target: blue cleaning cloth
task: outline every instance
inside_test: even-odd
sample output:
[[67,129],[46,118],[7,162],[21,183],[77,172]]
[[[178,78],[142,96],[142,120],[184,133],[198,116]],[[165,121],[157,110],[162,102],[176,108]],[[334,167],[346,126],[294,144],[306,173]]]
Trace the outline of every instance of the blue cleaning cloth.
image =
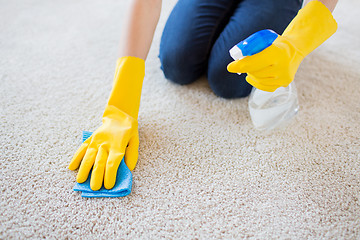
[[[76,183],[73,190],[82,192],[81,196],[89,198],[102,197],[123,197],[128,195],[131,193],[132,183],[132,173],[126,165],[123,158],[119,166],[117,173],[116,182],[114,187],[110,190],[106,189],[102,186],[101,190],[95,191],[91,190],[90,185],[91,172],[88,178],[84,183]],[[83,141],[84,141],[91,136],[92,132],[83,131]]]

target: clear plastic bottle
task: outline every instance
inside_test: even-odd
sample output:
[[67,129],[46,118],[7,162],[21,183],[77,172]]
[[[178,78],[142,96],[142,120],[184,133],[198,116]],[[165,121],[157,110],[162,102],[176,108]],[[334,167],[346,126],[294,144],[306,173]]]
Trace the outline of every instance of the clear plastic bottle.
[[[253,88],[249,100],[249,111],[254,127],[259,130],[263,130],[267,131],[284,126],[292,119],[295,117],[299,109],[298,97],[296,87],[294,81],[287,87],[281,87],[273,92],[268,92]],[[272,44],[272,42],[279,36],[273,30],[262,30],[255,33],[236,45],[229,51],[231,56],[235,60],[237,60],[260,52]]]
[[259,130],[266,131],[278,128],[285,126],[295,117],[299,110],[299,106],[297,92],[296,87],[294,81],[287,87],[281,87],[273,92],[268,92],[253,88],[252,92],[251,92],[248,105],[250,114],[254,127]]

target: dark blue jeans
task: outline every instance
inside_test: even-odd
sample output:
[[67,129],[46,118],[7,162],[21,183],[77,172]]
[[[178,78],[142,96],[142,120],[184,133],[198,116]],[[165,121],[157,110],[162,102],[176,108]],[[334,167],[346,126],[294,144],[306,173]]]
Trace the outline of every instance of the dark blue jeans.
[[252,86],[246,82],[245,78],[246,74],[239,75],[227,72],[227,66],[232,60],[228,52],[231,47],[256,32],[263,29],[271,29],[281,34],[297,13],[301,6],[302,0],[179,0],[170,15],[165,26],[161,39],[159,56],[165,77],[171,81],[182,85],[191,83],[204,74],[206,74],[209,84],[214,93],[219,96],[225,98],[238,98],[248,96],[251,90]]

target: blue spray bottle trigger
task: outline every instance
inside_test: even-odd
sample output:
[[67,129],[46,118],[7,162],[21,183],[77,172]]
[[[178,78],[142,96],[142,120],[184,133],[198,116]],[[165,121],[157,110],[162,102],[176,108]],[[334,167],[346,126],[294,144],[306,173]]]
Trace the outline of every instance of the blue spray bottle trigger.
[[237,60],[242,58],[246,56],[250,56],[260,52],[270,46],[278,36],[278,34],[272,30],[266,29],[267,30],[262,30],[255,33],[250,36],[237,44],[229,51],[231,56],[234,60]]

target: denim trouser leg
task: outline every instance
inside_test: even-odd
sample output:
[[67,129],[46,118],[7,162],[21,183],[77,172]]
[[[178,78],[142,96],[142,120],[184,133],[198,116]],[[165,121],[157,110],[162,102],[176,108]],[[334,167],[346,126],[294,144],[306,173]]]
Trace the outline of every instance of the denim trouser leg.
[[161,39],[159,56],[161,63],[161,67],[166,78],[178,84],[187,84],[193,82],[206,72],[208,59],[212,46],[227,22],[235,8],[238,1],[230,0],[179,0],[172,11],[165,26]]
[[264,29],[272,29],[278,33],[281,34],[296,14],[301,6],[301,1],[297,0],[244,0],[240,1],[228,0],[179,0],[172,12],[166,24],[162,37],[160,47],[160,59],[165,77],[174,82],[181,84],[185,84],[193,82],[203,74],[207,74],[209,85],[216,95],[226,98],[237,98],[247,96],[250,92],[252,87],[245,80],[246,74],[239,75],[227,72],[226,65],[232,61],[228,51],[231,47],[255,32]]

